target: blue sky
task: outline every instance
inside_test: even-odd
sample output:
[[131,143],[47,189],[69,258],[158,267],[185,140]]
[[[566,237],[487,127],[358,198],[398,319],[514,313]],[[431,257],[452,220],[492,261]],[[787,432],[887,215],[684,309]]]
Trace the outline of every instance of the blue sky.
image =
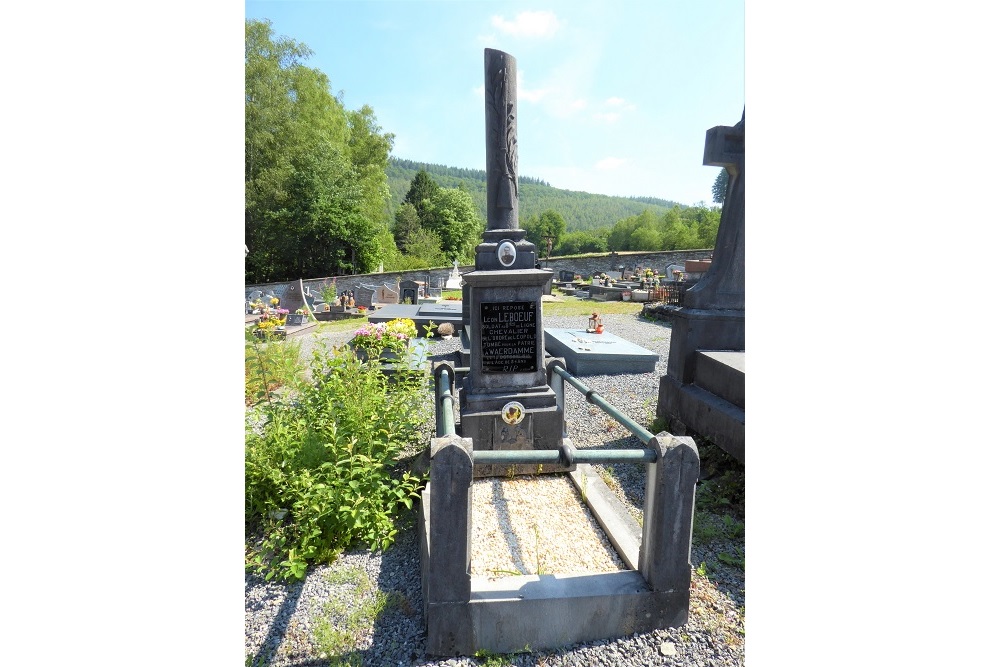
[[517,60],[519,175],[544,179],[555,187],[619,196],[654,196],[690,205],[712,200],[711,188],[719,168],[702,165],[706,129],[737,123],[744,109],[744,6],[742,1],[698,2],[629,1],[607,2],[432,0],[390,1],[246,1],[246,18],[271,20],[274,32],[307,44],[315,54],[305,63],[324,72],[349,109],[370,105],[384,131],[395,134],[394,157],[458,167],[485,169],[484,48],[505,50]]

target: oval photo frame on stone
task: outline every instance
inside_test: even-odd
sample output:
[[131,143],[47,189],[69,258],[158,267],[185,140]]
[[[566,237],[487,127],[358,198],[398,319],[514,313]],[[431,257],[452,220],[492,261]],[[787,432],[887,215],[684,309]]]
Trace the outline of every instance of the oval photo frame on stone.
[[508,267],[512,265],[516,258],[516,249],[511,241],[504,241],[498,246],[497,255],[500,262],[503,266]]

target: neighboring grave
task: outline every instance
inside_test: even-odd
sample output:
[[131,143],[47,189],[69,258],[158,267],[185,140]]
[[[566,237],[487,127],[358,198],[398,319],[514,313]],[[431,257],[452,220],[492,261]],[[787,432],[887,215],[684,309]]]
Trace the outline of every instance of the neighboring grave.
[[[468,318],[470,346],[470,369],[460,391],[461,436],[471,439],[475,450],[558,449],[562,442],[563,413],[547,380],[542,321],[542,296],[553,272],[536,268],[536,249],[518,223],[516,60],[508,54],[494,49],[485,49],[485,95],[487,186],[487,228],[475,254],[475,271],[464,274],[463,307]],[[502,475],[508,473],[510,466],[489,465],[476,467],[476,476]],[[538,466],[520,465],[513,467],[518,474],[539,473]],[[541,472],[565,471],[572,468],[562,465],[544,465]],[[518,421],[505,420],[512,406],[517,407]]]
[[453,263],[453,268],[446,282],[445,289],[452,290],[457,289],[461,289],[462,285],[462,279],[458,267],[458,262],[456,259]]
[[[742,359],[745,348],[744,278],[745,274],[745,226],[744,157],[745,114],[735,126],[717,126],[706,132],[704,164],[724,167],[729,175],[727,194],[724,202],[714,253],[703,277],[684,294],[684,305],[673,313],[671,340],[666,376],[661,377],[656,417],[666,418],[669,431],[683,436],[689,429],[704,436],[739,460],[744,461],[744,409],[742,403],[744,375]],[[717,388],[723,385],[718,378],[722,371],[734,387],[724,395],[714,393],[705,387],[710,382]],[[733,361],[735,355],[713,356],[705,354],[712,351],[731,351],[741,359],[738,364]]]
[[419,303],[419,299],[423,296],[423,283],[411,280],[402,280],[399,284],[399,303],[404,304],[409,304],[414,305]]
[[544,328],[546,350],[554,357],[563,357],[566,362],[566,368],[576,376],[593,375],[631,374],[653,372],[659,357],[656,353],[610,333],[590,333],[581,329]]
[[439,325],[446,322],[451,323],[458,331],[462,321],[461,304],[454,302],[441,302],[415,305],[399,304],[391,304],[378,309],[368,316],[368,321],[375,323],[380,322],[387,322],[397,318],[405,318],[413,320],[417,327],[419,335],[424,336],[424,326]]
[[398,285],[389,285],[384,283],[376,289],[374,300],[381,304],[395,304],[400,303]]

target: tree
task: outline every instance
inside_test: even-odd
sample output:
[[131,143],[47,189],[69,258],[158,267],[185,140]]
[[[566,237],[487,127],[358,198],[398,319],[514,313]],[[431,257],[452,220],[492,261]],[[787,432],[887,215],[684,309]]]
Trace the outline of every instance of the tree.
[[406,246],[410,238],[421,229],[420,219],[416,209],[410,202],[404,202],[398,207],[395,217],[395,222],[392,231],[395,240],[395,244],[398,249],[402,251]]
[[469,193],[459,188],[438,188],[432,197],[429,210],[429,224],[424,222],[424,228],[434,231],[441,240],[441,247],[448,260],[458,260],[462,262],[471,262],[474,258],[474,248],[480,239],[485,226]]
[[347,271],[373,271],[386,254],[383,242],[388,221],[383,214],[388,189],[385,171],[394,136],[381,133],[370,107],[349,113],[331,92],[329,79],[319,70],[308,68],[301,62],[312,54],[306,46],[284,37],[275,39],[269,21],[245,21],[245,236],[249,252],[246,259],[246,280],[256,282],[287,280],[306,275],[329,275]]
[[556,211],[552,209],[546,209],[539,217],[533,216],[529,217],[520,227],[527,232],[526,238],[537,246],[539,256],[546,256],[547,246],[547,237],[552,237],[553,249],[557,246],[566,229],[566,223],[563,217]]
[[723,204],[727,193],[729,176],[727,170],[723,168],[718,173],[712,188],[713,194],[713,202],[716,203]]
[[416,210],[423,226],[433,226],[431,210],[431,204],[435,195],[440,188],[431,176],[424,170],[420,170],[413,178],[409,190],[404,198],[404,202],[411,204]]
[[[567,233],[561,238],[558,250],[558,255],[568,255],[588,253],[604,253],[608,251],[607,239],[598,235],[596,231],[576,231]],[[605,228],[606,231],[611,228]]]

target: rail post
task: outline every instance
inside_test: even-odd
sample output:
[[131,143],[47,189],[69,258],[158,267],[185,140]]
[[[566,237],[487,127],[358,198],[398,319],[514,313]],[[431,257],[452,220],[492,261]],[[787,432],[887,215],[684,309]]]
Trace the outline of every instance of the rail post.
[[[661,431],[647,444],[659,454],[656,462],[647,464],[647,472],[641,546],[639,556],[638,569],[654,591],[677,595],[689,599],[691,576],[690,558],[696,484],[698,479],[700,463],[697,447],[692,437],[679,437]],[[685,615],[688,605],[684,603]]]

